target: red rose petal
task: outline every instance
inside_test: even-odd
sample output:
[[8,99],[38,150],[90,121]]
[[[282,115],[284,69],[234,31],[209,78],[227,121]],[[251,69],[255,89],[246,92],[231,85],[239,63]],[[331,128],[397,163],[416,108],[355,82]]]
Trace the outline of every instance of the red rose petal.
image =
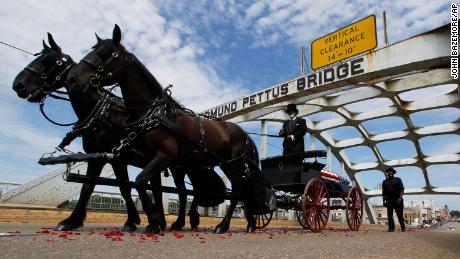
[[184,234],[174,233],[174,237],[176,238],[180,238],[179,239],[184,237]]
[[124,236],[124,233],[122,232],[116,231],[113,231],[104,233],[103,234],[106,238],[115,237],[119,237]]

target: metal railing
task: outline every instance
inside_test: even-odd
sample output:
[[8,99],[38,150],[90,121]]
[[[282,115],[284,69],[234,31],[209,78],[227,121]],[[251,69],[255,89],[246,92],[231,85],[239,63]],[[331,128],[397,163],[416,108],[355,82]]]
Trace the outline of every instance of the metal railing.
[[22,184],[17,183],[5,182],[0,182],[0,199],[1,201],[2,194],[6,193],[11,190]]
[[[90,200],[88,201],[87,208],[93,210],[121,211],[126,211],[126,204],[121,194],[120,193],[116,193],[99,191],[95,191],[91,196]],[[79,196],[75,196],[74,198],[69,201],[66,207],[73,209],[76,205],[78,201]],[[138,195],[132,195],[132,200],[133,198],[134,203],[138,209],[142,209]]]
[[[119,211],[125,211],[127,210],[125,201],[120,193],[110,192],[94,191],[87,205],[87,209],[94,210]],[[168,205],[168,214],[177,214],[179,211],[179,201],[176,199],[170,199]],[[143,210],[141,202],[138,195],[131,195],[134,203],[138,211],[142,212]],[[77,195],[67,203],[65,207],[73,209],[76,205],[78,201],[79,196]],[[186,206],[186,213],[188,212],[191,206],[192,200],[188,199]]]

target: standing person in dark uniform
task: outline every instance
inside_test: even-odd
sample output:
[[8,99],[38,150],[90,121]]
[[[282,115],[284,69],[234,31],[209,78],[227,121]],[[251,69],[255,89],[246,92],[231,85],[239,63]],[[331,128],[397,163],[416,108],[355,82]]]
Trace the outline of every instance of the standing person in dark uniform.
[[297,117],[298,111],[295,104],[288,104],[287,106],[286,113],[288,114],[289,120],[285,121],[279,133],[279,135],[284,137],[283,146],[283,155],[288,155],[292,154],[301,153],[301,154],[305,152],[304,143],[304,137],[307,131],[306,123],[305,119]]
[[383,180],[382,187],[383,205],[387,208],[388,224],[388,232],[394,232],[395,226],[393,216],[393,210],[395,210],[401,227],[401,231],[404,232],[405,230],[405,224],[403,214],[403,201],[404,187],[402,182],[400,178],[393,176],[396,172],[395,169],[390,167],[391,168],[386,169],[385,174],[387,179]]

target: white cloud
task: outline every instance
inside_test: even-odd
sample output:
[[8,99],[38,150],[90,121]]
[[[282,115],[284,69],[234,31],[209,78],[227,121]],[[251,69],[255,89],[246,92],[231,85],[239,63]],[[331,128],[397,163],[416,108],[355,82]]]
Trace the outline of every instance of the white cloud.
[[[39,2],[30,0],[18,2],[11,1],[3,2],[0,11],[0,39],[30,51],[37,52],[41,50],[41,40],[46,37],[46,31],[51,32],[63,51],[69,54],[77,61],[84,56],[95,42],[94,31],[104,38],[111,37],[113,27],[116,22],[122,28],[123,38],[122,43],[137,56],[164,85],[173,83],[175,96],[188,106],[199,111],[238,96],[245,92],[241,87],[221,79],[212,65],[200,59],[206,52],[206,48],[195,34],[195,28],[185,26],[181,19],[168,19],[159,13],[156,3],[148,1],[128,1],[116,2],[109,0],[95,2],[88,0],[70,2],[46,0]],[[32,113],[28,110],[32,105],[18,98],[11,87],[14,76],[34,58],[2,46],[0,50],[0,94],[2,122],[0,126],[0,152],[29,161],[28,167],[43,153],[51,150],[58,144],[66,129],[59,129],[43,121],[35,107]],[[1,174],[17,166],[10,163],[4,162]],[[73,149],[79,150],[74,144]]]
[[256,2],[249,7],[246,12],[246,19],[251,19],[256,17],[261,14],[265,7],[265,4],[262,2]]
[[[449,1],[391,1],[371,2],[363,0],[349,1],[323,1],[301,0],[289,5],[289,1],[259,1],[251,5],[248,10],[245,21],[248,25],[242,27],[254,34],[255,46],[272,46],[285,39],[295,44],[302,43],[309,45],[312,40],[353,22],[372,14],[376,14],[380,47],[382,46],[383,38],[382,12],[386,10],[389,37],[391,42],[395,42],[424,31],[438,27],[448,22],[449,18]],[[280,33],[287,36],[275,39],[271,36],[275,33]],[[268,11],[261,14],[262,8],[266,2],[268,2]]]
[[[444,139],[438,143],[429,146],[424,150],[423,151],[425,155],[433,156],[442,155],[456,154],[460,153],[460,139],[457,134],[457,137],[453,137],[451,141],[447,141]],[[433,139],[437,137],[431,137]]]

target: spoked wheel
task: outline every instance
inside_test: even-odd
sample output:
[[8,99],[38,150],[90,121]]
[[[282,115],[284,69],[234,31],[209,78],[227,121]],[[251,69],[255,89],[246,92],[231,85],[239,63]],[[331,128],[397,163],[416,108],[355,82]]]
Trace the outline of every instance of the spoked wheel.
[[265,228],[269,224],[272,219],[273,215],[273,212],[270,212],[270,213],[258,215],[254,215],[254,216],[256,219],[256,227],[257,229],[261,229]]
[[295,198],[295,214],[297,219],[299,223],[304,229],[308,229],[309,228],[305,219],[303,215],[302,202],[303,204],[303,197],[301,196],[299,196]]
[[363,202],[361,192],[357,187],[354,187],[349,190],[347,198],[346,211],[346,216],[348,225],[351,231],[358,231],[360,226],[362,222],[363,212]]
[[[273,215],[273,212],[269,212],[271,213],[264,214],[254,215],[254,217],[256,221],[256,229],[261,229],[265,228],[269,224],[272,219]],[[245,216],[247,212],[247,211],[245,208],[244,210]]]
[[312,179],[307,185],[304,192],[302,205],[304,221],[311,231],[318,233],[324,229],[327,224],[329,216],[330,210],[330,198],[329,193],[325,185],[321,180],[317,179]]

